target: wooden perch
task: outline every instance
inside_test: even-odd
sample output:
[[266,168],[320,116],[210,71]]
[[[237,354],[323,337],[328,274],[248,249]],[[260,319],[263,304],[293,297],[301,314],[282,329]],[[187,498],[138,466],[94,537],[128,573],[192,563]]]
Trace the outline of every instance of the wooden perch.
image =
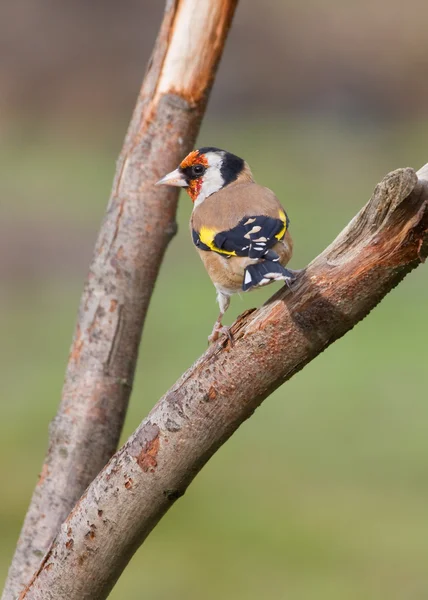
[[19,598],[29,600],[100,600],[106,597],[132,555],[176,499],[180,497],[201,468],[213,454],[268,395],[367,315],[376,304],[414,268],[423,262],[428,253],[428,165],[417,174],[411,168],[398,170],[388,175],[376,188],[372,198],[331,245],[302,272],[291,290],[283,288],[258,310],[238,318],[232,328],[235,344],[231,347],[226,337],[222,338],[196,362],[158,403],[136,431],[95,479],[69,515],[28,588]]
[[168,0],[162,25],[118,163],[109,206],[99,235],[85,288],[82,297],[59,410],[51,426],[49,448],[22,530],[2,599],[15,600],[36,570],[61,524],[84,490],[116,450],[131,392],[141,333],[153,288],[166,247],[176,230],[175,217],[178,192],[171,188],[154,189],[153,183],[176,166],[193,147],[216,69],[238,0],[212,0],[202,3],[195,0]]

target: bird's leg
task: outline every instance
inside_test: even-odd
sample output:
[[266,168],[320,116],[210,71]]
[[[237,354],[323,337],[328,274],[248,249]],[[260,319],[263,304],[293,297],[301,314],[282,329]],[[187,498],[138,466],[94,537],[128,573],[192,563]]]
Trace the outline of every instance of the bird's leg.
[[218,290],[217,299],[220,309],[220,313],[215,323],[211,334],[208,338],[208,342],[212,343],[218,340],[219,337],[223,334],[227,334],[232,344],[233,342],[232,337],[228,327],[222,325],[221,321],[226,311],[230,304],[230,296],[226,295]]
[[224,313],[220,312],[219,316],[214,324],[213,329],[209,337],[208,338],[208,342],[211,343],[215,342],[220,336],[222,332],[223,328],[221,321],[224,314]]

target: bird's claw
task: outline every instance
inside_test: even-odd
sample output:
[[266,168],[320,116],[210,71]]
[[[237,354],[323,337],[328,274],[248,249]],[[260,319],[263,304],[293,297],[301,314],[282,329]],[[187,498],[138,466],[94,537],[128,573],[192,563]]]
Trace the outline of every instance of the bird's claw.
[[303,270],[297,270],[285,269],[287,272],[287,276],[284,280],[284,283],[290,290],[292,285],[296,280],[298,276],[302,271]]
[[218,323],[216,323],[211,334],[208,338],[208,343],[211,344],[217,341],[222,335],[226,335],[232,347],[234,343],[233,337],[229,326],[223,326]]

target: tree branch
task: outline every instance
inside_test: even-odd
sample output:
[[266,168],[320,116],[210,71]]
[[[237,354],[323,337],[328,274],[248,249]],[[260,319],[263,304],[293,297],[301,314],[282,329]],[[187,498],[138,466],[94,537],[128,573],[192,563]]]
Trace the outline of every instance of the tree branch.
[[92,483],[67,518],[28,589],[21,595],[20,600],[105,599],[132,555],[176,499],[182,495],[194,477],[211,456],[268,395],[367,315],[376,304],[414,268],[424,261],[428,253],[428,201],[427,166],[419,172],[420,180],[412,169],[402,169],[389,174],[376,188],[372,198],[330,246],[301,273],[292,290],[283,288],[257,311],[240,317],[232,327],[235,343],[232,348],[225,337],[210,348],[182,377],[158,403],[136,431]]
[[153,189],[153,182],[174,168],[193,147],[215,72],[238,0],[212,0],[207,4],[194,0],[169,0],[147,74],[144,81],[119,160],[108,209],[99,235],[85,288],[82,297],[59,410],[50,428],[49,449],[23,527],[2,598],[8,600],[15,599],[39,565],[60,525],[84,490],[116,450],[132,386],[141,333],[153,288],[165,250],[176,229],[175,218],[178,193],[171,188]]

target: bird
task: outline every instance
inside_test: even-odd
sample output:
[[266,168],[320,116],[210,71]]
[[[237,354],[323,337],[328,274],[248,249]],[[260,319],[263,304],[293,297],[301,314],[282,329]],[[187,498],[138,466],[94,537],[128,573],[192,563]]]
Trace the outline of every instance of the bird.
[[249,166],[245,160],[227,151],[214,147],[203,147],[189,153],[175,170],[164,176],[155,184],[184,187],[193,202],[190,224],[192,240],[217,292],[217,300],[220,312],[208,339],[210,343],[215,342],[224,332],[232,340],[228,327],[222,326],[222,319],[230,304],[231,296],[241,291],[246,292],[262,287],[276,281],[282,281],[289,286],[295,279],[295,273],[285,268],[292,255],[293,244],[289,229],[289,218],[273,191],[256,183]]

